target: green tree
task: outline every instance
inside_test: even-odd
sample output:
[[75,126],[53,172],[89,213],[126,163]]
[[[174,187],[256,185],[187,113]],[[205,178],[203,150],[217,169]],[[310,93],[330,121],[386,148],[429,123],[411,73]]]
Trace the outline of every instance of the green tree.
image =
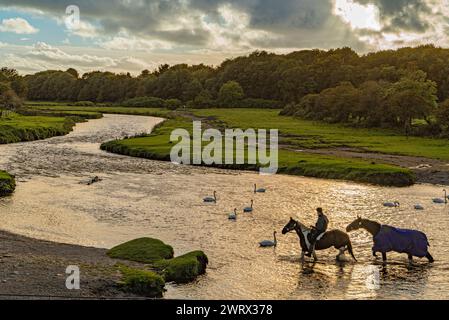
[[408,133],[412,126],[413,119],[424,119],[428,121],[429,116],[434,113],[437,106],[437,85],[432,81],[426,79],[425,74],[421,71],[419,71],[401,79],[400,81],[390,86],[386,93],[386,102],[389,108],[391,118],[404,128],[405,132]]
[[238,104],[244,97],[244,92],[242,88],[238,82],[234,81],[229,81],[222,86],[219,92],[218,98],[219,102],[220,105],[224,107],[234,107],[238,106]]

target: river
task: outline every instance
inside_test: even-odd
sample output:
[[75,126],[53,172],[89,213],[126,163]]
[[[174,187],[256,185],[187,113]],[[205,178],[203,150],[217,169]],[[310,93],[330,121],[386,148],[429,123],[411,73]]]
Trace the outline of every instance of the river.
[[[39,141],[0,146],[0,168],[15,174],[18,181],[17,190],[12,197],[0,199],[0,229],[40,239],[105,248],[142,236],[156,237],[173,246],[177,255],[199,249],[204,250],[211,261],[207,274],[190,285],[168,286],[167,298],[215,299],[449,299],[449,248],[447,238],[449,227],[449,207],[432,204],[431,199],[442,196],[441,187],[430,185],[417,185],[407,188],[387,188],[346,182],[279,175],[263,176],[253,173],[184,166],[111,154],[99,150],[99,143],[152,130],[162,119],[147,117],[116,115],[106,115],[103,119],[78,124],[73,132],[66,136]],[[408,267],[405,255],[391,255],[391,263],[383,267],[370,256],[371,238],[366,232],[352,232],[351,237],[358,263],[335,263],[335,250],[317,252],[320,260],[316,265],[300,264],[298,241],[295,233],[284,236],[279,233],[292,215],[309,226],[315,222],[315,209],[319,206],[324,207],[331,221],[330,227],[343,229],[359,215],[399,227],[419,229],[427,233],[436,262],[429,266],[423,259]],[[240,210],[250,204],[252,198],[256,201],[254,214],[240,214],[236,223],[228,221],[227,216],[236,208]],[[373,266],[380,270],[380,289],[366,286],[367,272]],[[273,230],[278,230],[278,247],[274,249],[259,249],[258,241],[272,239]],[[218,193],[218,204],[204,205],[201,198],[211,195],[215,189]],[[81,182],[96,175],[104,180],[89,187]],[[268,189],[267,194],[253,195],[253,183]],[[389,209],[382,206],[385,201],[400,201],[401,208]],[[418,212],[412,208],[417,202],[426,205],[426,211]]]

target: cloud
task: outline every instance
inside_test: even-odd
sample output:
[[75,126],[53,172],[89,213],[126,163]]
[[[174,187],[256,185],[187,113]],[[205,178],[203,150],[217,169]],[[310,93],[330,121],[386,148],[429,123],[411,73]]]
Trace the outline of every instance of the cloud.
[[68,66],[72,66],[83,72],[87,72],[92,70],[120,72],[128,71],[133,73],[137,73],[144,69],[156,68],[156,64],[146,62],[137,58],[129,56],[115,58],[84,53],[83,54],[73,53],[69,53],[64,50],[52,46],[43,42],[39,42],[31,46],[16,46],[14,52],[5,53],[1,58],[3,64],[18,69],[23,72],[28,73],[32,73],[44,70],[66,70]]
[[28,21],[22,18],[13,18],[9,19],[4,19],[0,25],[0,32],[9,32],[19,34],[34,34],[39,32],[39,29],[36,28],[31,25],[30,25]]
[[430,6],[429,7],[430,2],[423,0],[354,0],[357,2],[363,4],[371,4],[377,6],[380,11],[380,15],[384,23],[384,31],[396,32],[403,31],[423,32],[427,31],[430,27],[428,20],[428,15],[432,13]]
[[[97,1],[78,0],[77,4],[80,10],[81,23],[88,27],[89,32],[72,32],[75,34],[94,37],[101,42],[122,41],[118,35],[125,33],[131,37],[138,47],[142,47],[144,43],[170,43],[173,50],[222,50],[226,44],[231,51],[312,47],[327,48],[332,45],[340,46],[351,45],[358,47],[363,45],[350,31],[350,27],[333,14],[333,0],[284,0],[280,2],[269,0],[124,0]],[[70,1],[59,1],[57,6],[54,1],[46,0],[39,1],[25,0],[20,1],[0,0],[0,4],[25,10],[38,10],[63,20],[66,6]]]

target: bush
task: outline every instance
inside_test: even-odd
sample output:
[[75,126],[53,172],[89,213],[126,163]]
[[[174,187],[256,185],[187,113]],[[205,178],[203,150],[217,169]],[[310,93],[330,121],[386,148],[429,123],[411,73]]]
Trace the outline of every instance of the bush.
[[88,107],[94,107],[95,105],[95,103],[91,101],[80,101],[70,104],[69,105],[69,106]]
[[166,108],[170,110],[175,110],[182,107],[182,102],[180,100],[176,99],[168,99],[170,100],[166,100],[165,103]]
[[155,97],[149,97],[146,96],[142,97],[138,97],[127,100],[122,103],[123,106],[128,107],[139,107],[144,108],[142,107],[159,108],[164,108],[167,106],[165,101],[162,99]]
[[114,258],[144,263],[152,263],[160,260],[173,258],[174,254],[173,248],[159,240],[150,238],[142,238],[130,241],[110,249],[107,253],[109,257]]
[[173,259],[156,262],[155,267],[163,272],[164,277],[167,282],[186,283],[194,280],[200,275],[205,274],[208,263],[208,258],[203,251],[195,251],[185,255],[177,257]]
[[123,276],[122,281],[122,287],[124,291],[153,298],[161,298],[165,290],[165,282],[163,278],[159,275],[151,271],[147,271],[134,269],[124,266],[120,266],[120,270]]

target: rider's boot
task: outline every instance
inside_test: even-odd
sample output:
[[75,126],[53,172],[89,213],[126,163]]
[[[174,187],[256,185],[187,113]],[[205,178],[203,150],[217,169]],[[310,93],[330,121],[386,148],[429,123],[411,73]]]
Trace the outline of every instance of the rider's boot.
[[312,244],[311,243],[311,247],[309,251],[306,255],[308,257],[312,257],[315,253],[315,246],[316,242]]

